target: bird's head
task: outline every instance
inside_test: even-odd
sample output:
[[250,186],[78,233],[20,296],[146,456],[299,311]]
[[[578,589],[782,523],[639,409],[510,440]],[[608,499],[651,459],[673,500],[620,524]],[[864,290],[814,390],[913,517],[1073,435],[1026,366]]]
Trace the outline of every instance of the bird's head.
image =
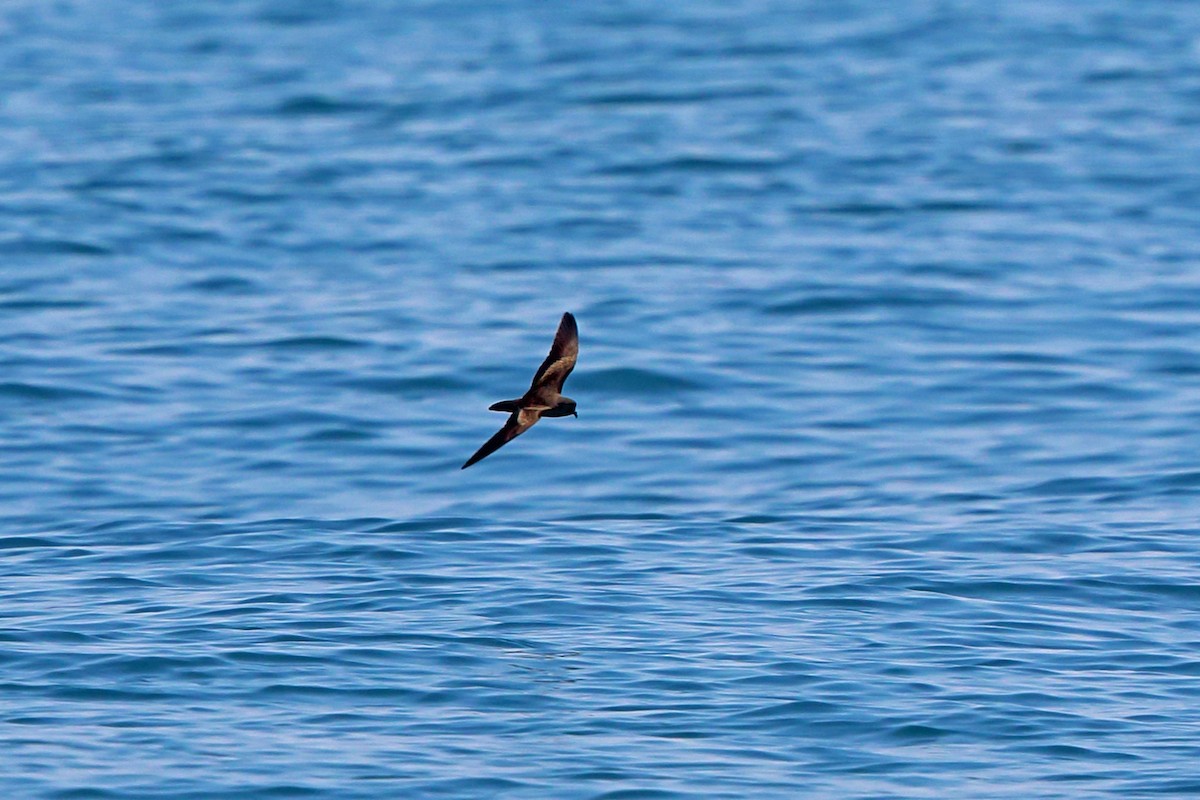
[[576,410],[576,402],[568,398],[563,398],[555,405],[553,416],[573,416],[578,417]]

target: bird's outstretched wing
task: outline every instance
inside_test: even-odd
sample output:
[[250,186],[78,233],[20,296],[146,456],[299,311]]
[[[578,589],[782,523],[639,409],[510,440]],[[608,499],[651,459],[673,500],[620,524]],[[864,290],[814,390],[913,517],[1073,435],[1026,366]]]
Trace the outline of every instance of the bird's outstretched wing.
[[533,409],[527,408],[513,412],[502,428],[487,441],[462,465],[461,469],[465,469],[486,457],[527,430],[539,420],[543,409]]
[[554,341],[547,357],[536,372],[531,384],[531,391],[549,388],[556,394],[561,392],[564,382],[574,368],[578,354],[578,331],[576,321],[572,314],[568,312],[563,314]]

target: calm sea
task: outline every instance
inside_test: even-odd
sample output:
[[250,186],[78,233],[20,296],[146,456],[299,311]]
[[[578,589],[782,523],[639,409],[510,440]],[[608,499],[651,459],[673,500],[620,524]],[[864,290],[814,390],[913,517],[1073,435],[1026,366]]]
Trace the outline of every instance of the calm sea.
[[[598,2],[289,0],[178,2],[7,0],[0,16],[0,796],[17,800],[494,798],[564,800],[1177,797],[1200,792],[1200,3],[1156,0]],[[467,472],[458,467],[504,420],[486,406],[524,391],[565,310],[579,317],[582,356],[567,386],[581,416],[547,421]]]

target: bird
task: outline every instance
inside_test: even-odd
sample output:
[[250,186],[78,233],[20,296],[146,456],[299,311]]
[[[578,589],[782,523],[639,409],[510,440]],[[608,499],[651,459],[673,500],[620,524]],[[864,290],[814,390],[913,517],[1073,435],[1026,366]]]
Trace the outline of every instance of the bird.
[[521,398],[493,403],[488,410],[511,413],[505,425],[479,448],[459,469],[466,469],[494,452],[530,428],[542,417],[578,417],[575,400],[561,394],[563,384],[574,368],[578,354],[578,331],[575,317],[567,311],[562,317],[548,355],[536,372],[529,389]]

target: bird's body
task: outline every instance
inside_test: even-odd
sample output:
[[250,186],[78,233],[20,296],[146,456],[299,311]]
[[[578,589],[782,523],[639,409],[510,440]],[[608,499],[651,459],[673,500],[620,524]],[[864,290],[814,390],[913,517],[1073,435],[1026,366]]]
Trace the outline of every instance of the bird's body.
[[578,332],[575,318],[568,311],[562,317],[550,352],[535,374],[529,390],[520,398],[498,402],[490,406],[490,410],[511,413],[503,427],[463,464],[464,469],[481,460],[530,428],[542,417],[577,416],[575,401],[561,394],[563,384],[575,366],[578,354]]

